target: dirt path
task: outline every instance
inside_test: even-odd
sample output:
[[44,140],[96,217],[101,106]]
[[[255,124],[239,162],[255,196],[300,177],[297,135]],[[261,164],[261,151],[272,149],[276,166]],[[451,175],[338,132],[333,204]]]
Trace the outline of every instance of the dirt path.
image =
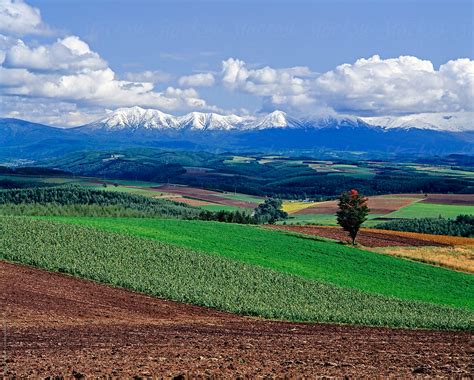
[[[466,375],[474,370],[469,365],[469,333],[400,330],[275,322],[240,317],[204,308],[171,302],[62,275],[16,265],[0,262],[0,311],[7,320],[7,376],[60,376],[71,377],[111,375],[121,377],[160,375],[171,377],[176,375],[229,377],[246,376],[253,378],[268,376],[325,375],[335,376],[352,375],[373,377],[395,375],[403,379],[419,374],[430,377],[437,375]],[[0,377],[5,367],[2,355],[0,361]],[[3,346],[3,331],[0,335]]]

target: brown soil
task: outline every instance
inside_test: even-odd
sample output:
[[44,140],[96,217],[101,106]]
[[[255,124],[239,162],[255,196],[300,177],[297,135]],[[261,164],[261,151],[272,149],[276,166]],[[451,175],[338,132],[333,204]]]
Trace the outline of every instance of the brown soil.
[[[368,198],[368,205],[372,214],[388,214],[410,204],[414,201],[414,198],[420,198],[420,194],[416,195],[412,195],[412,199],[408,197],[377,196]],[[337,201],[325,201],[327,202],[322,202],[314,206],[296,212],[296,214],[335,214],[338,209]]]
[[441,204],[452,205],[467,205],[474,206],[474,194],[429,194],[427,198],[422,202],[429,203]]
[[[5,370],[6,376],[31,377],[62,376],[79,378],[83,375],[95,377],[109,375],[116,377],[149,376],[232,377],[245,376],[249,378],[265,377],[328,376],[397,376],[401,378],[420,376],[445,376],[468,375],[470,371],[469,343],[471,336],[468,332],[445,332],[290,323],[266,321],[241,317],[204,308],[167,301],[62,275],[0,261],[0,303],[7,326],[7,369],[2,356],[0,360],[0,374]],[[0,334],[3,344],[3,330]]]
[[451,205],[470,205],[470,206],[474,205],[474,194],[427,194],[426,198],[423,194],[399,194],[396,196],[403,197],[415,197],[422,198],[422,201],[426,203],[444,204]]
[[[17,265],[0,262],[0,303],[6,324],[6,369],[4,359],[0,356],[0,375],[26,377],[64,376],[68,378],[86,376],[95,377],[109,375],[116,377],[149,376],[176,376],[234,378],[242,375],[249,378],[280,377],[355,376],[359,377],[392,376],[403,378],[418,376],[467,376],[473,371],[469,354],[470,333],[464,332],[445,332],[291,323],[268,321],[241,317],[204,308],[167,301],[62,275]],[[3,328],[0,334],[3,350]]]
[[165,192],[173,194],[177,194],[182,196],[204,201],[210,202],[215,204],[233,206],[245,208],[253,208],[257,207],[257,204],[251,202],[247,202],[243,201],[224,198],[222,193],[217,192],[213,191],[195,188],[180,186],[162,186],[158,187],[152,188],[154,190]]
[[[411,246],[448,246],[449,244],[436,241],[431,241],[427,239],[399,235],[391,232],[378,231],[361,229],[358,234],[357,238],[357,242],[362,245],[369,247]],[[274,225],[267,227],[283,230],[328,238],[345,242],[350,242],[350,239],[347,233],[339,227],[315,226]]]

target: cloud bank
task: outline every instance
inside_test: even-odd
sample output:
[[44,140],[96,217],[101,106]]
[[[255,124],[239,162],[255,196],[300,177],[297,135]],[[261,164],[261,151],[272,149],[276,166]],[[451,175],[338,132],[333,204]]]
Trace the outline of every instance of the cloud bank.
[[[159,71],[148,71],[140,73],[127,74],[124,79],[120,79],[104,59],[79,37],[72,35],[57,39],[54,43],[31,46],[24,40],[15,37],[20,34],[40,34],[51,29],[42,23],[39,10],[21,1],[12,1],[0,0],[0,20],[4,34],[0,36],[0,90],[2,96],[37,98],[39,104],[47,99],[49,105],[61,110],[63,102],[68,102],[85,107],[95,107],[99,106],[112,108],[137,105],[145,107],[162,109],[166,111],[219,110],[209,105],[199,96],[198,92],[188,85],[183,89],[170,86],[160,91],[155,90],[155,84],[159,79]],[[12,102],[3,100],[3,107],[12,106]],[[19,111],[9,108],[8,115]]]
[[4,32],[10,34],[10,35],[21,36],[28,34],[42,35],[51,33],[52,32],[51,28],[42,22],[40,11],[38,8],[32,7],[22,1],[6,0],[0,0],[0,32]]
[[[136,105],[171,112],[205,111],[232,112],[207,103],[197,91],[198,87],[213,87],[229,96],[247,93],[266,110],[281,109],[297,114],[314,114],[318,111],[348,113],[371,116],[396,115],[425,112],[474,111],[474,61],[467,58],[453,59],[435,68],[430,61],[411,56],[402,56],[395,58],[382,58],[378,55],[342,64],[324,73],[315,72],[305,65],[279,69],[269,66],[255,68],[239,58],[229,58],[221,62],[219,70],[179,76],[164,72],[159,67],[146,71],[117,74],[103,58],[77,35],[53,36],[53,29],[42,21],[40,10],[22,1],[0,0],[0,95],[2,103],[2,116],[19,117],[45,122],[68,125],[75,125],[90,121],[90,117],[111,108],[132,106]],[[29,43],[28,36],[40,37],[40,42]]]
[[314,106],[330,107],[336,111],[378,115],[426,112],[461,111],[472,111],[474,107],[474,61],[467,59],[452,60],[435,69],[430,61],[411,56],[401,56],[397,58],[383,59],[377,55],[367,59],[362,58],[351,64],[343,64],[328,72],[321,74],[312,72],[306,67],[296,67],[281,69],[265,68],[249,70],[245,62],[232,58],[222,62],[222,83],[233,91],[240,91],[264,97],[274,106],[285,105],[298,109]]

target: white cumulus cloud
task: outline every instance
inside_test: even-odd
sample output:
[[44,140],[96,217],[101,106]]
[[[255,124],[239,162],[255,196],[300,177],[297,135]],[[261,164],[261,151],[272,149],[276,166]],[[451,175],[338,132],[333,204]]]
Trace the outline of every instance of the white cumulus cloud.
[[[89,45],[76,36],[68,36],[51,44],[32,47],[20,39],[0,38],[0,50],[4,58],[0,70],[0,94],[11,97],[23,97],[55,100],[59,102],[67,102],[85,107],[98,106],[114,108],[138,105],[143,107],[158,108],[166,111],[219,110],[207,104],[193,88],[182,89],[169,87],[162,91],[155,90],[154,83],[161,72],[145,72],[127,76],[129,80],[120,79],[99,54],[91,50]],[[64,123],[84,117],[76,111],[70,111]]]
[[40,35],[49,34],[52,30],[42,22],[40,10],[27,4],[21,0],[0,0],[0,31],[11,35],[20,36],[28,34],[35,34]]
[[327,107],[343,112],[374,115],[473,110],[474,104],[474,61],[467,59],[460,59],[449,61],[436,69],[430,61],[411,56],[401,56],[397,58],[382,59],[377,55],[367,59],[362,58],[351,64],[343,64],[328,72],[321,74],[313,72],[306,67],[299,67],[276,69],[267,66],[259,69],[249,69],[244,61],[232,58],[222,62],[221,83],[231,90],[253,94],[264,98],[264,103],[283,108],[287,107],[302,110],[320,107]]
[[86,69],[98,70],[107,68],[107,63],[95,52],[91,51],[89,45],[76,36],[68,36],[63,39],[59,39],[54,43],[50,45],[43,45],[32,48],[26,45],[23,41],[19,40],[5,52],[5,56],[3,66],[10,68],[23,68],[35,71],[59,71],[74,72]]
[[192,75],[180,77],[178,81],[179,85],[185,87],[209,87],[215,85],[215,79],[213,73],[200,73]]
[[397,58],[381,59],[377,54],[368,59],[360,59],[352,64],[344,64],[318,77],[312,86],[313,91],[333,107],[338,109],[377,114],[388,114],[472,110],[474,98],[474,61],[467,59],[459,59],[442,64],[437,71],[430,61],[411,56],[401,56]]
[[258,69],[249,69],[244,61],[232,58],[222,62],[221,80],[224,86],[230,89],[270,98],[272,103],[276,105],[305,106],[314,102],[314,100],[311,96],[311,91],[310,87],[311,79],[315,75],[308,67],[301,66],[279,69],[275,69],[268,66]]
[[[0,92],[2,105],[8,104],[8,110],[2,106],[2,114],[12,115],[26,109],[25,104],[30,107],[30,113],[39,120],[38,115],[42,115],[41,120],[58,121],[59,111],[65,111],[63,121],[65,125],[88,119],[81,110],[87,109],[97,113],[98,109],[134,106],[157,108],[167,111],[211,110],[218,111],[219,109],[206,103],[192,87],[188,86],[184,89],[169,87],[161,91],[155,88],[155,83],[169,81],[171,76],[159,70],[125,74],[119,77],[99,54],[91,49],[89,45],[79,37],[71,35],[52,42],[33,45],[18,37],[29,34],[47,34],[52,30],[42,22],[40,10],[20,0],[0,0],[0,31],[5,34],[0,34]],[[13,110],[15,100],[18,104],[18,110]],[[38,105],[34,110],[35,98]]]

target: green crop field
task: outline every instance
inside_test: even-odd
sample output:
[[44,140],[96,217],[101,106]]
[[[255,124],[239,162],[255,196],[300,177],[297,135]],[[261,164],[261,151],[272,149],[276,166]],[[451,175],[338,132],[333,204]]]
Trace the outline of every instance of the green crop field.
[[240,210],[242,209],[236,206],[227,205],[213,204],[208,204],[210,205],[206,205],[198,206],[199,208],[210,211],[222,211],[220,210],[227,211],[235,211]]
[[297,276],[310,280],[321,281],[366,292],[408,300],[424,301],[444,305],[474,309],[474,300],[470,295],[474,293],[474,276],[406,260],[378,254],[335,243],[297,236],[278,231],[267,230],[260,227],[212,222],[155,219],[99,218],[60,218],[50,217],[49,219],[98,228],[107,231],[148,238],[213,255],[227,258]]
[[460,205],[454,205],[434,204],[421,202],[416,202],[384,216],[388,218],[435,218],[440,216],[447,218],[454,218],[462,214],[474,214],[474,206]]
[[252,196],[250,195],[242,194],[236,193],[238,194],[230,193],[223,193],[221,196],[224,198],[229,199],[236,200],[258,204],[263,202],[265,198]]
[[121,185],[116,186],[112,185],[108,185],[107,187],[100,186],[96,186],[90,187],[96,190],[112,191],[119,192],[123,192],[127,193],[140,195],[150,197],[156,197],[163,193],[159,191],[149,190],[148,188],[130,187],[125,186]]
[[[216,255],[203,254],[168,244],[135,236],[107,232],[85,227],[25,218],[1,217],[0,222],[0,259],[31,265],[49,270],[61,272],[174,300],[206,306],[241,314],[297,321],[331,322],[400,327],[419,327],[439,329],[472,329],[473,311],[468,309],[456,308],[410,300],[404,300],[308,279],[229,259]],[[449,285],[462,287],[466,298],[469,293],[470,279],[455,272],[443,271],[426,266],[432,273],[419,271],[419,275],[428,275],[425,279],[414,280],[413,285],[429,281],[429,275],[436,275],[446,285],[445,294],[449,292]],[[219,231],[214,223],[210,223],[209,228]],[[268,233],[255,228],[251,233]],[[359,264],[370,262],[368,255]],[[432,292],[442,292],[442,288],[432,288]],[[401,283],[407,283],[406,279],[402,278]],[[418,274],[409,270],[410,275]],[[184,240],[193,238],[183,236]]]

